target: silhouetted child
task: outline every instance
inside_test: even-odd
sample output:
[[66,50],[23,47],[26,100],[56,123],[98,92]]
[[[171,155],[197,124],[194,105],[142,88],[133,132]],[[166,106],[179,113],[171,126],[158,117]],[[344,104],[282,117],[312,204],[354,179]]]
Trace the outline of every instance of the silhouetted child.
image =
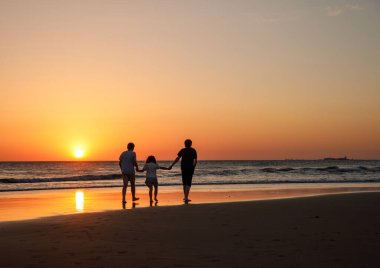
[[154,188],[154,199],[157,203],[158,199],[157,200],[158,189],[158,183],[157,176],[156,172],[158,169],[169,170],[169,168],[163,167],[161,167],[158,165],[154,156],[149,156],[147,159],[145,164],[142,170],[137,171],[142,172],[146,171],[146,179],[145,183],[146,185],[149,189],[149,195],[151,204],[153,202],[152,195],[153,186]]

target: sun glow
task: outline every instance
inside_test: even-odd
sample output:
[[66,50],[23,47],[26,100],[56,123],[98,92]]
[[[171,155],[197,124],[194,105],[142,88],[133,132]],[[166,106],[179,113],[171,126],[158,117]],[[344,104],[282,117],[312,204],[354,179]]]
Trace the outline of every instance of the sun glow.
[[74,151],[74,156],[77,158],[82,158],[84,155],[84,150],[80,148],[76,148]]

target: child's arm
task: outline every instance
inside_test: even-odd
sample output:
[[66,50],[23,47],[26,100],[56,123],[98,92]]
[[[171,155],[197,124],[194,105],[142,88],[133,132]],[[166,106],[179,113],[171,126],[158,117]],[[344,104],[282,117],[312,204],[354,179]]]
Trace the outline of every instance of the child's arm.
[[161,167],[160,165],[159,169],[168,170],[170,170],[170,168],[166,167]]
[[138,166],[136,166],[137,168],[136,171],[138,172],[142,172],[146,171],[146,167],[147,169],[146,165],[146,163],[141,170],[138,168]]

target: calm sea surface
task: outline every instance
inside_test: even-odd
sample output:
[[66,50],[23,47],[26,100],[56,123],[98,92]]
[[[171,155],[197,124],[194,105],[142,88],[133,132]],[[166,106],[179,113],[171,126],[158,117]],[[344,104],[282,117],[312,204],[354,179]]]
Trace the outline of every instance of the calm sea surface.
[[[298,183],[361,183],[380,182],[380,160],[314,160],[310,161],[302,160],[280,160],[278,161],[199,161],[193,179],[194,185],[218,185],[271,184]],[[122,183],[118,162],[0,162],[0,192],[15,191],[54,189],[95,188],[106,187],[120,187]],[[170,171],[159,170],[158,174],[160,186],[181,184],[180,164],[179,163]],[[136,185],[144,185],[145,173],[137,173]],[[163,166],[169,166],[171,162],[158,162]],[[139,162],[139,166],[143,167],[143,162]]]

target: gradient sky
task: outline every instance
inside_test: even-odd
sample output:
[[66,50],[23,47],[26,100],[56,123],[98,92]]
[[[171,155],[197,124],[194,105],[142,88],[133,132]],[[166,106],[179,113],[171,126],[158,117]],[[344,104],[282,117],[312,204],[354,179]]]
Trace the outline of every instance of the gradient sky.
[[351,158],[380,159],[380,2],[376,0],[351,1],[303,0],[247,1],[158,1],[36,0],[32,1],[2,0],[0,5],[0,160],[72,160],[75,146],[85,149],[85,160],[116,160],[129,141],[135,142],[138,158],[142,160],[149,154],[154,154],[159,159],[173,159],[186,138],[192,139],[201,159],[253,159],[316,158],[346,156]]

